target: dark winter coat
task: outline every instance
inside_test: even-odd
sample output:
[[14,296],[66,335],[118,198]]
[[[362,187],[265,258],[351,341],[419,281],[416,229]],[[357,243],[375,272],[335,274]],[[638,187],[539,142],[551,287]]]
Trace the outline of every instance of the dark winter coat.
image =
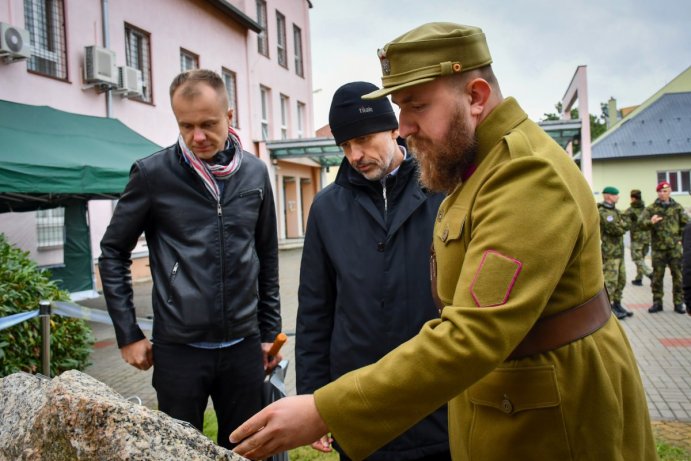
[[[426,321],[438,316],[431,294],[429,272],[429,255],[435,216],[443,195],[427,193],[418,183],[415,160],[409,158],[402,163],[397,173],[386,180],[387,201],[386,206],[380,181],[369,181],[351,167],[344,158],[335,182],[317,195],[311,207],[305,239],[301,266],[296,346],[297,393],[310,393],[349,371],[372,363],[416,334]],[[367,459],[399,461],[418,458],[425,455],[448,451],[447,414],[443,407]]]

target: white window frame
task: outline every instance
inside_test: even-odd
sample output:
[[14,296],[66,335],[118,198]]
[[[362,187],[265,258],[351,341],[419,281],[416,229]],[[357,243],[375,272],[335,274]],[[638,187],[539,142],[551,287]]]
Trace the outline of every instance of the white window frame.
[[[37,235],[37,247],[39,250],[60,248],[64,246],[65,232],[65,209],[61,207],[56,208],[36,211]],[[45,237],[46,234],[55,238],[47,241]]]
[[153,96],[151,80],[151,55],[150,34],[130,24],[125,23],[125,59],[126,65],[141,70],[143,88],[141,97],[135,99],[153,104]]
[[282,13],[276,10],[277,38],[277,58],[278,64],[288,69],[287,42],[286,19]]
[[280,104],[281,126],[281,139],[283,140],[288,139],[289,125],[290,98],[282,93],[280,96]]
[[665,170],[657,172],[657,182],[666,181],[672,186],[672,194],[677,194],[684,195],[688,194],[691,187],[691,170],[687,169],[682,169],[678,170]]
[[[27,68],[33,72],[64,80],[68,78],[67,72],[65,34],[64,25],[65,21],[64,14],[64,0],[24,0],[25,26],[30,33],[32,50],[32,56],[29,60]],[[35,62],[38,58],[55,64],[55,72],[41,70],[40,65]],[[50,49],[51,44],[56,49]]]
[[270,115],[271,89],[265,86],[260,85],[260,94],[261,116],[261,139],[265,141],[270,139]]
[[185,72],[190,70],[194,70],[199,68],[199,56],[192,52],[183,48],[180,48],[180,60],[181,72]]
[[258,45],[258,53],[268,58],[270,56],[269,51],[269,46],[267,8],[267,4],[265,0],[256,0],[257,14],[257,21],[262,28],[262,31],[257,35]]
[[298,100],[297,105],[297,138],[304,138],[305,120],[306,105]]
[[237,93],[237,74],[229,69],[222,68],[222,76],[226,89],[228,100],[229,109],[232,109],[233,115],[231,122],[231,127],[238,129],[239,125]]
[[295,71],[296,75],[304,78],[304,63],[302,41],[302,33],[301,28],[294,24],[293,25],[293,37],[294,41],[295,63]]

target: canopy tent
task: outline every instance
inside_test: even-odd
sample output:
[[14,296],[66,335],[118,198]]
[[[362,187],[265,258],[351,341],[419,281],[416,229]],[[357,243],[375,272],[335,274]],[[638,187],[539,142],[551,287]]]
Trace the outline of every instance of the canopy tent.
[[32,106],[0,100],[0,169],[0,212],[13,211],[24,211],[60,205],[64,200],[78,198],[85,199],[110,197],[114,198],[124,190],[132,163],[136,160],[157,151],[161,148],[129,128],[117,119],[89,116],[65,112],[46,106]]
[[157,151],[160,147],[130,129],[117,119],[88,116],[65,112],[45,106],[32,106],[0,100],[0,209],[0,213],[15,211],[29,211],[65,206],[65,233],[63,266],[52,269],[53,275],[64,289],[74,292],[92,289],[92,259],[86,212],[86,201],[97,198],[116,198],[122,193],[128,180],[130,167],[135,160]]

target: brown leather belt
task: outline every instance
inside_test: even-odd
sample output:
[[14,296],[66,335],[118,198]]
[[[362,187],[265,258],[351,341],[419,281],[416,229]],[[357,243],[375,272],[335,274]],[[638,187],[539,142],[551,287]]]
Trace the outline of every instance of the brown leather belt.
[[544,318],[540,318],[506,360],[513,360],[553,350],[585,337],[593,333],[603,326],[608,321],[612,314],[610,303],[604,287],[600,292],[582,304]]
[[[604,287],[600,292],[582,304],[544,318],[539,319],[524,338],[506,360],[513,360],[553,350],[559,348],[593,333],[603,326],[608,321],[612,314],[610,302]],[[436,281],[436,255],[432,246],[430,261],[430,278],[433,299],[440,313],[444,307],[438,295]]]

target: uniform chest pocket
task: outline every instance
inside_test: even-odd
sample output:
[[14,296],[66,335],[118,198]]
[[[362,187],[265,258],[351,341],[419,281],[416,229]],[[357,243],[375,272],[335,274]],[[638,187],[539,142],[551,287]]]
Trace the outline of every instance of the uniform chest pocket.
[[462,233],[466,219],[466,210],[458,208],[452,208],[436,223],[435,230],[435,236],[438,241],[445,245],[455,241],[461,238]]
[[[566,434],[555,370],[553,366],[539,366],[535,367],[498,369],[492,372],[479,382],[468,389],[468,398],[472,405],[473,411],[472,431],[470,437],[470,449],[472,453],[471,459],[535,459],[535,434],[539,432],[540,448],[540,459],[570,459],[568,440]],[[505,449],[506,453],[498,453]],[[507,443],[508,439],[515,442]]]

